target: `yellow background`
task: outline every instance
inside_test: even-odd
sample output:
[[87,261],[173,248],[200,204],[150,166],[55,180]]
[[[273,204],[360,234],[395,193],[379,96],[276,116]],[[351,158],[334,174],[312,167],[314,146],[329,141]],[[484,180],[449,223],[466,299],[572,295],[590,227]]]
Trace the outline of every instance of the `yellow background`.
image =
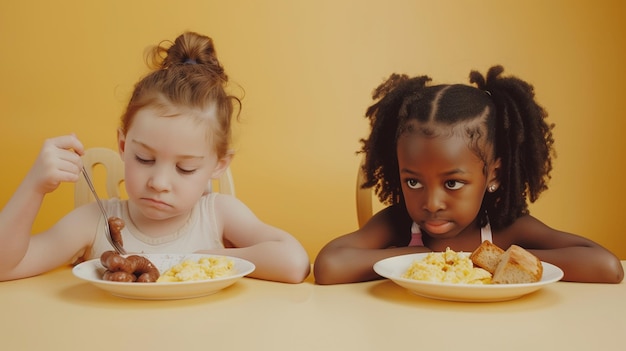
[[[621,0],[443,1],[347,1],[327,0],[305,1],[174,1],[136,0],[84,1],[80,0],[0,2],[0,143],[2,171],[0,207],[6,203],[34,161],[45,138],[74,132],[87,147],[102,146],[115,148],[117,122],[134,83],[146,72],[144,49],[164,39],[173,39],[184,30],[198,31],[214,38],[219,56],[231,78],[245,90],[241,120],[235,131],[236,157],[232,165],[237,194],[259,217],[294,234],[305,246],[312,259],[328,240],[357,228],[354,197],[359,139],[367,136],[368,126],[364,116],[373,89],[392,72],[430,75],[438,83],[467,82],[470,69],[485,71],[493,64],[503,64],[506,73],[517,75],[535,85],[538,99],[557,126],[555,132],[558,156],[549,189],[530,210],[534,215],[556,228],[586,236],[610,248],[622,259],[626,259],[624,154],[626,149],[624,99],[626,76],[626,2]],[[33,230],[45,229],[73,208],[73,185],[65,184],[47,197]]]

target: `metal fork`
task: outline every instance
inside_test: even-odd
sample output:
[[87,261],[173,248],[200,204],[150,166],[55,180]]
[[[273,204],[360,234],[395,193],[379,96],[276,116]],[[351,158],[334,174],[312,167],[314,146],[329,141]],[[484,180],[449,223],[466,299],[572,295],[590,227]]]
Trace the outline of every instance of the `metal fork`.
[[104,217],[106,236],[109,242],[114,248],[116,252],[122,255],[127,254],[124,248],[112,239],[110,228],[108,221],[109,217],[98,195],[97,194],[93,184],[84,166],[83,165],[82,172],[87,183]]

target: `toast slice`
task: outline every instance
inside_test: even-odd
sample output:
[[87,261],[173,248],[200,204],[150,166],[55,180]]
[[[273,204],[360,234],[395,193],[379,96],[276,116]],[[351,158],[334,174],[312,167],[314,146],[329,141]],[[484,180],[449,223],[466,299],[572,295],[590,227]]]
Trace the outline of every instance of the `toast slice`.
[[511,284],[530,283],[537,282],[542,278],[543,268],[541,261],[535,256],[526,250],[516,245],[511,245],[502,255],[500,260],[493,274],[492,283],[497,284]]
[[484,269],[492,274],[494,273],[499,262],[500,262],[501,256],[505,251],[496,245],[485,239],[478,248],[473,251],[470,257],[474,265]]

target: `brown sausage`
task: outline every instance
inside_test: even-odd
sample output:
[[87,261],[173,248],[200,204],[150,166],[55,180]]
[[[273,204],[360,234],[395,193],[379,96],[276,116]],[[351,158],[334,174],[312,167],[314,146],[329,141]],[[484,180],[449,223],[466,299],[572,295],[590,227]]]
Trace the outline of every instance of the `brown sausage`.
[[132,255],[124,257],[113,251],[107,251],[102,254],[100,259],[103,266],[107,269],[103,275],[103,280],[130,282],[130,281],[143,282],[156,282],[160,275],[159,271],[150,260],[142,256]]
[[101,255],[101,262],[103,266],[109,270],[114,272],[121,271],[129,273],[133,273],[133,267],[130,262],[126,261],[128,260],[117,253],[113,251],[107,251]]
[[100,256],[101,264],[106,268],[108,268],[108,260],[111,255],[115,255],[116,253],[113,251],[106,251]]
[[117,243],[122,247],[123,247],[122,229],[126,226],[125,225],[124,221],[120,218],[116,217],[111,217],[109,218],[108,219],[108,223],[110,230],[112,240]]
[[136,276],[131,273],[126,272],[122,271],[117,271],[113,272],[109,270],[105,271],[102,278],[105,280],[111,281],[122,282],[132,282],[136,281]]
[[138,283],[152,283],[156,282],[159,277],[159,275],[155,275],[154,273],[144,273],[136,277],[136,280],[134,280]]
[[158,270],[151,261],[146,258],[142,256],[135,255],[127,256],[127,260],[133,268],[133,273],[137,278],[137,282],[155,282],[159,278],[160,274]]

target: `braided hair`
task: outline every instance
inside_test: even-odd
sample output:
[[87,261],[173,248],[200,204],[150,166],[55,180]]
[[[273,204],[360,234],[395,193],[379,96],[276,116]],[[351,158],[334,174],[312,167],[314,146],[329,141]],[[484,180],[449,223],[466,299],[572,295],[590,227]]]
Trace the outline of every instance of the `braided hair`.
[[[387,205],[404,205],[397,156],[397,143],[399,136],[415,129],[415,121],[423,133],[429,134],[427,124],[453,128],[461,125],[469,147],[486,164],[500,158],[501,166],[497,175],[500,185],[496,191],[485,195],[479,215],[480,226],[487,224],[487,214],[491,225],[495,230],[508,226],[516,219],[528,213],[528,200],[533,203],[547,187],[554,157],[552,129],[555,125],[546,123],[547,112],[534,100],[534,89],[530,84],[516,77],[502,77],[503,67],[495,66],[489,69],[486,78],[476,71],[470,72],[470,80],[476,87],[461,84],[447,85],[429,85],[431,78],[427,76],[410,77],[406,75],[393,74],[373,92],[373,98],[376,102],[367,109],[366,116],[370,121],[371,132],[368,139],[361,139],[362,147],[359,152],[366,154],[362,168],[365,178],[362,188],[374,188],[379,200]],[[491,153],[485,148],[493,148]]]

